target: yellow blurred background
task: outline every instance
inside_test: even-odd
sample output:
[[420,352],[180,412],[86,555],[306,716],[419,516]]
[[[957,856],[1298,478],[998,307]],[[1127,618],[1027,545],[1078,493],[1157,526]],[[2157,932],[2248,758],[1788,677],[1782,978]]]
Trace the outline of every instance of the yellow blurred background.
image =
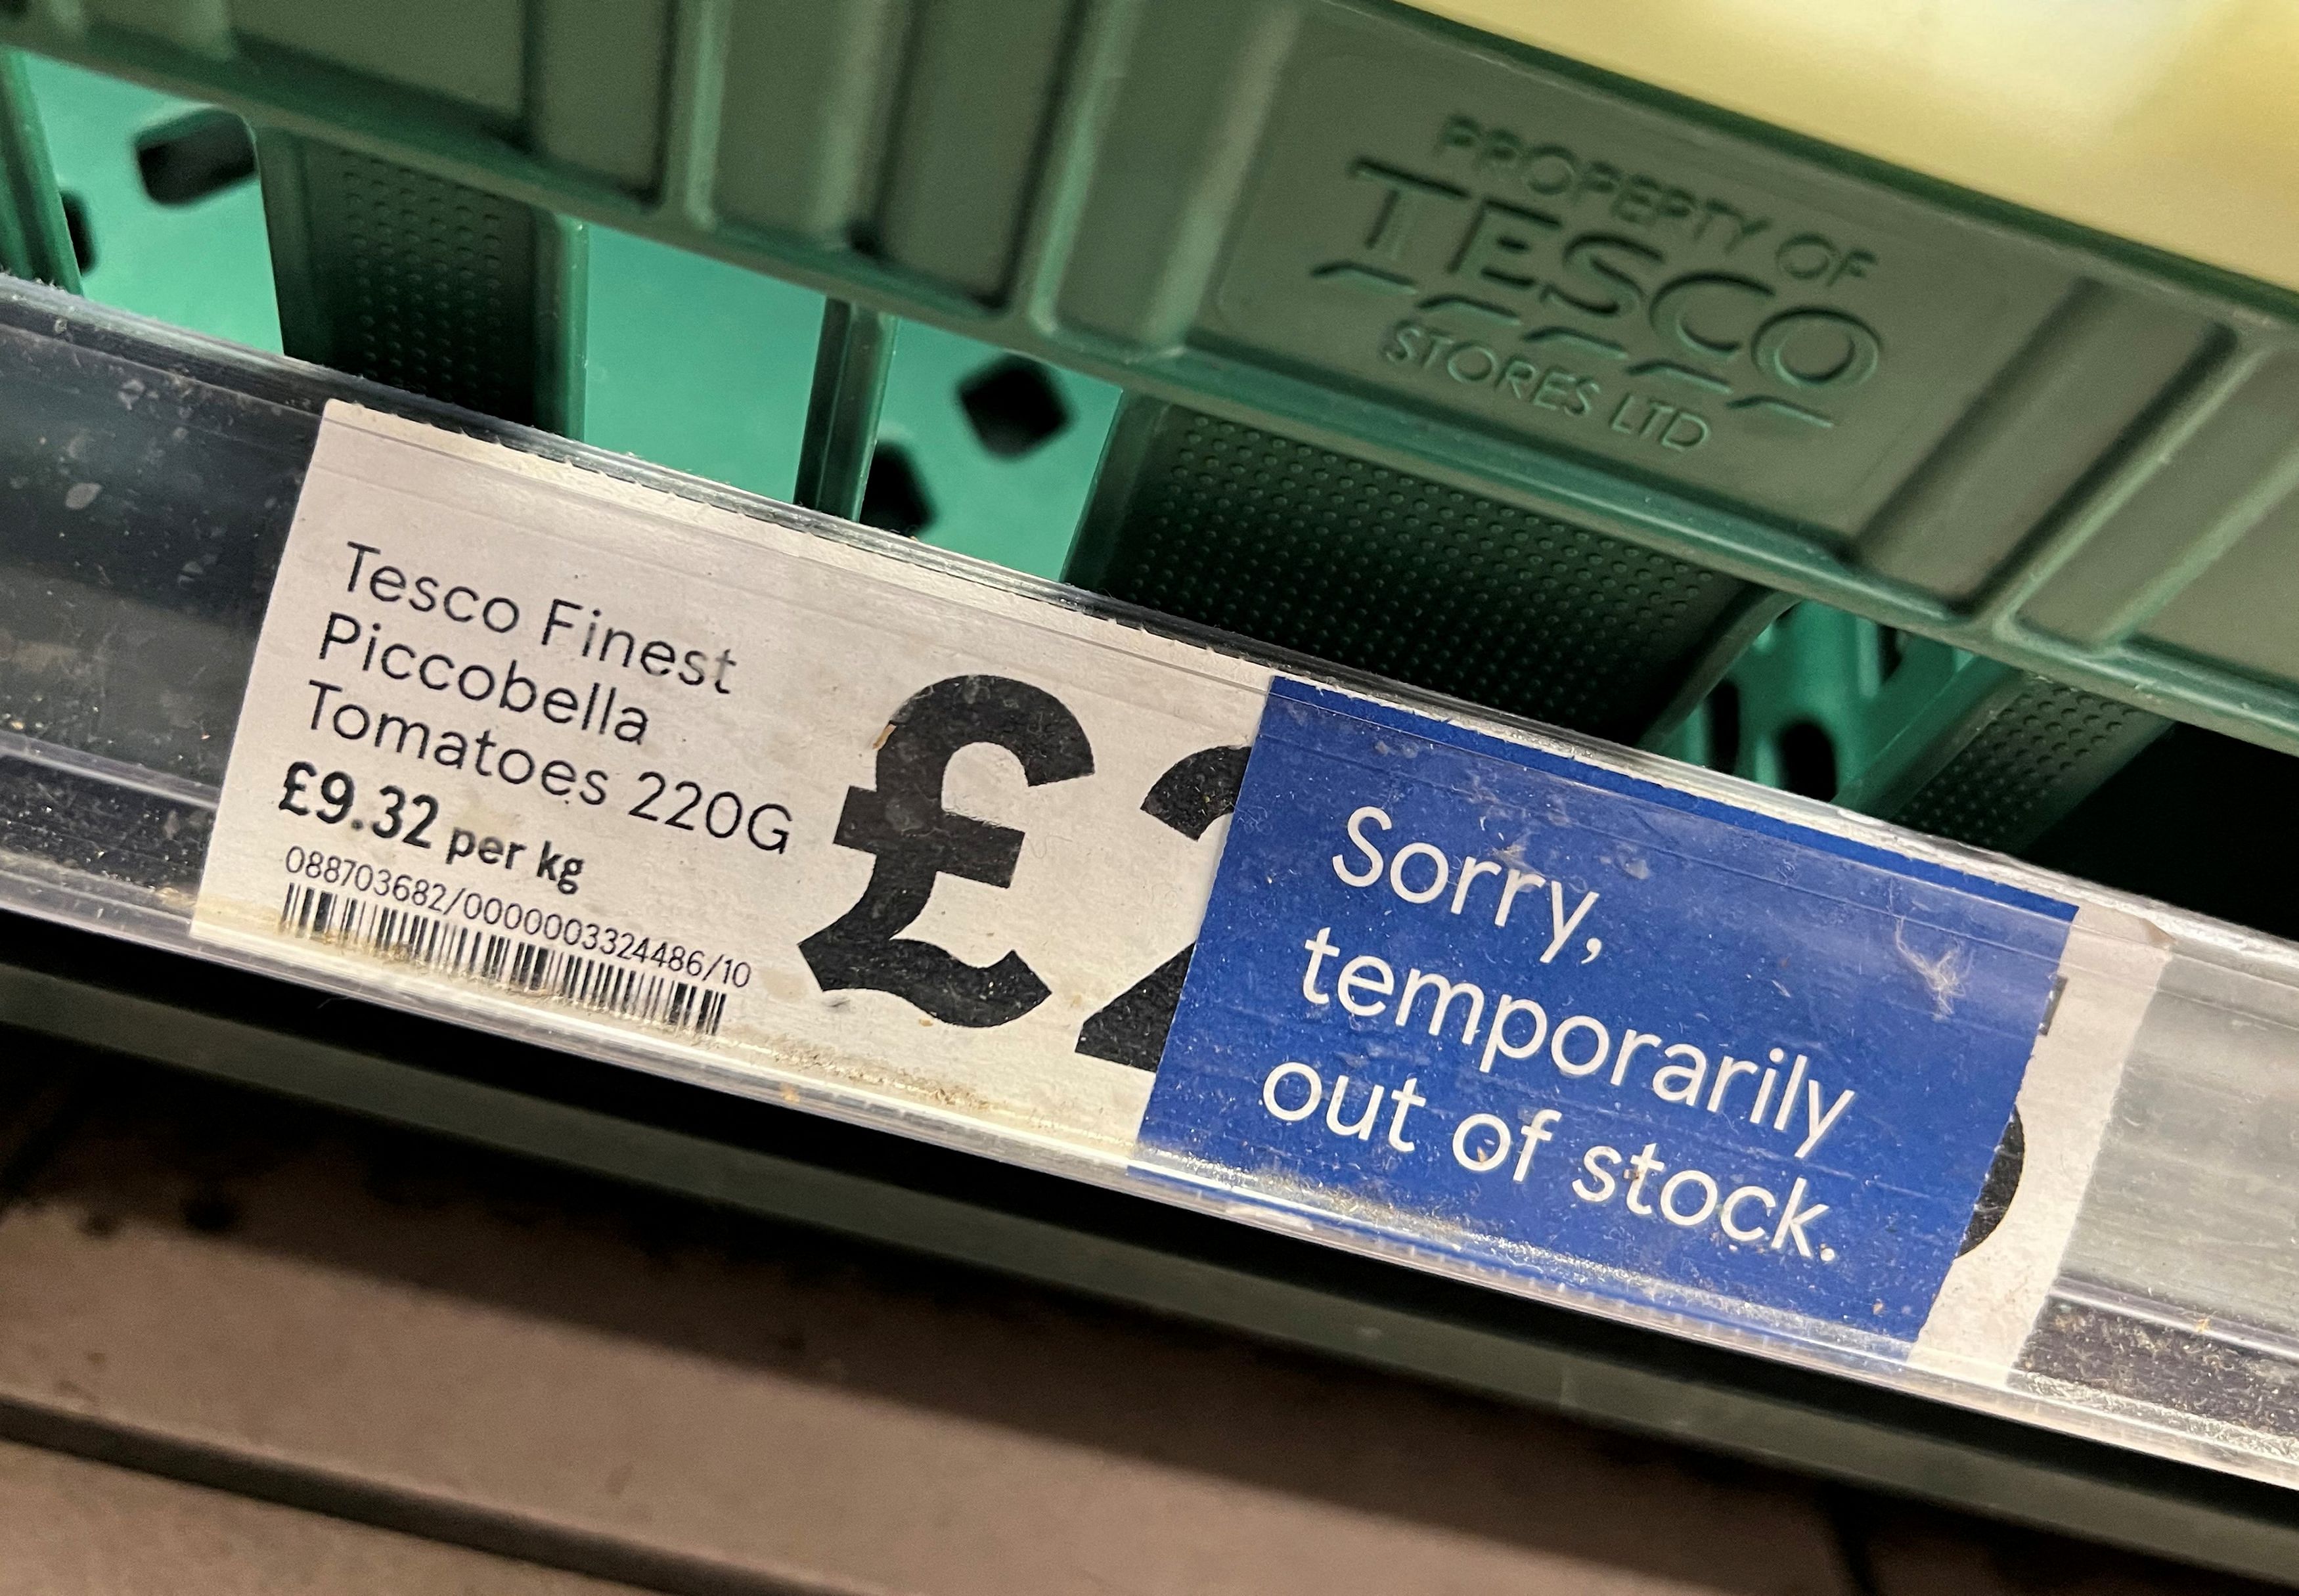
[[2026,206],[2287,287],[2299,289],[2299,0],[1419,0],[1426,10]]

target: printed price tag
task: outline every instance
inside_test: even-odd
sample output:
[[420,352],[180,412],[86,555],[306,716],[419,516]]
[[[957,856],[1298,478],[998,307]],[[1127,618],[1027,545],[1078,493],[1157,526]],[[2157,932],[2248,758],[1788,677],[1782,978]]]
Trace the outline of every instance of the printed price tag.
[[2032,892],[1403,709],[1274,677],[1264,667],[949,569],[338,403],[328,411],[269,605],[206,864],[194,931],[407,1002],[693,1072],[1039,1162],[1168,1191],[1176,1176],[1234,1199],[1557,1284],[1755,1324],[1828,1323],[1971,1376],[2002,1377],[2053,1278],[2157,960]]
[[195,930],[314,966],[584,1022],[1115,1159],[1131,1146],[1269,674],[1248,664],[951,575],[340,403],[328,410],[268,611],[203,877]]

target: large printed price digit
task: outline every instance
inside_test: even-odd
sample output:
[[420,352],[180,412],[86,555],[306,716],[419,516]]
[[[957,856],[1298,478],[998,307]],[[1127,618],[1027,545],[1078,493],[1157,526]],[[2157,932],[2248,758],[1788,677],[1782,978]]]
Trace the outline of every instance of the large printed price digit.
[[[1088,1018],[1082,1027],[1075,1052],[1154,1072],[1163,1053],[1195,947],[1193,942]],[[1250,750],[1241,745],[1206,749],[1177,761],[1156,783],[1141,807],[1144,812],[1191,839],[1201,838],[1216,821],[1234,810]]]
[[1017,759],[1027,784],[1035,786],[1091,775],[1094,759],[1084,731],[1068,708],[1041,688],[999,676],[966,676],[939,681],[910,697],[895,711],[878,745],[875,789],[850,788],[834,838],[836,844],[876,856],[862,896],[842,917],[800,943],[800,951],[824,991],[862,988],[891,993],[944,1023],[984,1028],[1014,1021],[1045,1001],[1050,991],[1019,954],[1010,951],[987,967],[970,966],[937,944],[900,935],[925,909],[937,875],[947,874],[1002,888],[1010,885],[1023,840],[1021,831],[949,811],[942,802],[948,765],[960,749],[981,743],[1003,748]]

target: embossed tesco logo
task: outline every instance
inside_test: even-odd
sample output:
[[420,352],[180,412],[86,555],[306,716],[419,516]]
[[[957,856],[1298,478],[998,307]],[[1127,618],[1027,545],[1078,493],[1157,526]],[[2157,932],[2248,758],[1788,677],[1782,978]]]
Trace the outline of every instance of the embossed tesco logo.
[[1764,410],[1826,428],[1834,422],[1825,405],[1872,378],[1881,362],[1881,338],[1863,319],[1821,298],[1844,283],[1871,276],[1879,257],[1813,230],[1789,232],[1722,199],[1455,115],[1439,131],[1435,175],[1359,158],[1347,170],[1365,198],[1363,229],[1349,258],[1316,266],[1313,276],[1353,284],[1390,298],[1413,294],[1423,316],[1449,312],[1489,339],[1506,326],[1525,345],[1565,343],[1585,353],[1628,362],[1626,376],[1660,378],[1723,397],[1726,410]]

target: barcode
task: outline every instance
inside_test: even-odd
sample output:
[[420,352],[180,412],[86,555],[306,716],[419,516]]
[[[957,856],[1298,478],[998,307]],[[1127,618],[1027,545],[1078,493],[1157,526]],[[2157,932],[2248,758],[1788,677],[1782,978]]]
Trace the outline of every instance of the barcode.
[[336,891],[291,883],[278,920],[282,933],[434,972],[481,980],[522,994],[545,997],[589,1012],[625,1018],[701,1037],[718,1034],[727,993],[701,985],[418,912]]

